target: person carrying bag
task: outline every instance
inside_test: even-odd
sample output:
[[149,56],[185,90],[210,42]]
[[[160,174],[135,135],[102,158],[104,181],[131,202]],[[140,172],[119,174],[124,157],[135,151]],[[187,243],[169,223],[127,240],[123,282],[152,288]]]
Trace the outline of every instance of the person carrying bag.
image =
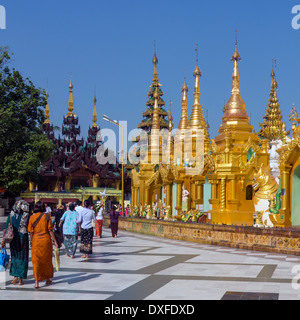
[[34,214],[30,217],[29,221],[28,230],[30,234],[32,242],[31,251],[31,256],[33,268],[33,272],[35,279],[35,284],[34,288],[39,288],[39,281],[46,281],[46,285],[50,285],[54,274],[54,270],[52,262],[53,250],[53,242],[56,248],[59,248],[55,238],[53,231],[53,226],[51,218],[50,220],[50,215],[45,213],[45,207],[42,202],[38,201],[35,205],[34,210],[33,209]]

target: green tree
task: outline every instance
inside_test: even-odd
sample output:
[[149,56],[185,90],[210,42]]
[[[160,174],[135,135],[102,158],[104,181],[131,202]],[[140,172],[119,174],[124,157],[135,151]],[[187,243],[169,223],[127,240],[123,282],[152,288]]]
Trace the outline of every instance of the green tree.
[[20,72],[10,66],[11,54],[7,48],[0,47],[0,186],[4,186],[6,190],[16,195],[26,189],[29,181],[37,181],[38,177],[37,168],[47,159],[52,155],[54,145],[43,133],[41,128],[45,119],[44,112],[46,101],[45,90],[35,87],[31,81],[27,78],[24,79]]

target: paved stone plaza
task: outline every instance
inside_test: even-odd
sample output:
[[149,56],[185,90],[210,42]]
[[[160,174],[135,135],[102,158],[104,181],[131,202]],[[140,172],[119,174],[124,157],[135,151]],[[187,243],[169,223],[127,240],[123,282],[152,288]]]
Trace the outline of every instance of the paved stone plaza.
[[[40,284],[40,289],[33,289],[34,283],[31,261],[29,267],[29,275],[23,286],[9,284],[12,278],[8,275],[8,271],[2,274],[0,300],[44,299],[113,300],[208,300],[241,299],[296,300],[300,299],[300,291],[297,281],[300,270],[300,257],[270,253],[242,250],[167,239],[120,231],[118,238],[112,238],[109,229],[104,228],[103,239],[94,239],[94,254],[87,260],[82,260],[79,251],[73,260],[65,256],[64,248],[61,249],[61,268],[55,275],[52,286],[46,287],[44,282]],[[2,239],[3,224],[2,222],[0,236]],[[3,223],[5,218],[0,218]]]

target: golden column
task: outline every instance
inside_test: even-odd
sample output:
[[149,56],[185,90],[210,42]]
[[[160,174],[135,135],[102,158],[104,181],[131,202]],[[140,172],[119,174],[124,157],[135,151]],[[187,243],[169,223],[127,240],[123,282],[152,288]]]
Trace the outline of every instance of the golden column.
[[[93,186],[93,188],[98,188],[98,186],[100,178],[98,174],[94,175],[93,176],[92,180]],[[98,197],[95,195],[93,195],[93,201],[97,201]]]
[[281,204],[280,215],[283,215],[283,219],[280,219],[279,227],[280,226],[288,227],[292,225],[291,209],[290,204],[292,196],[291,193],[291,179],[290,172],[291,174],[292,165],[290,164],[284,164],[279,166],[281,177],[281,187],[284,192],[281,197],[282,201]]
[[176,182],[175,181],[177,190],[176,195],[176,205],[175,209],[177,210],[177,213],[181,213],[182,207],[182,186],[183,182],[181,181],[177,181]]
[[65,177],[65,190],[68,191],[71,189],[71,183],[72,177],[73,176],[69,175]]
[[150,193],[150,186],[147,186],[145,189],[145,205],[151,204]]
[[170,214],[172,217],[172,182],[166,184],[166,194],[167,192],[166,199],[166,204],[167,208],[169,205],[170,209]]
[[196,192],[196,182],[192,179],[191,178],[191,182],[190,189],[191,190],[190,199],[191,199],[190,206],[192,210],[196,209],[196,201],[197,197]]

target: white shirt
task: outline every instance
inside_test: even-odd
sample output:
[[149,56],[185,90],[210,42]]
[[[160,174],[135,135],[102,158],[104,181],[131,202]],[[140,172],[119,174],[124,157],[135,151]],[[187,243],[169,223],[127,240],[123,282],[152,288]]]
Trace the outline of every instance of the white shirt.
[[95,220],[95,212],[92,210],[88,208],[83,208],[78,211],[76,210],[79,214],[79,219],[78,217],[77,223],[81,223],[81,228],[83,229],[87,229],[92,228],[92,220]]
[[77,211],[79,213],[83,210],[81,209],[85,209],[81,206],[77,206],[75,207],[75,211]]
[[104,212],[103,208],[102,206],[98,212],[97,216],[96,217],[97,220],[103,220],[103,210]]
[[46,209],[45,213],[46,212],[47,213],[51,213],[52,212],[51,208],[47,206]]

